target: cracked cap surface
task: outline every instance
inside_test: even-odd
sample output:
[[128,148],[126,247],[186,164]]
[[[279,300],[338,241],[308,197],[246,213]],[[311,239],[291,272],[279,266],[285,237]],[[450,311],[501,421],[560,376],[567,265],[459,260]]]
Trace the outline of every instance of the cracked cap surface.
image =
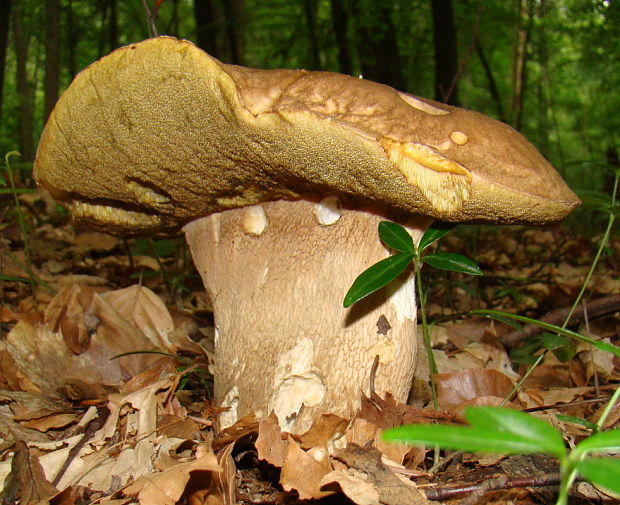
[[392,209],[396,213],[419,213],[446,221],[545,224],[560,221],[580,202],[542,155],[520,134],[507,125],[475,112],[405,94],[385,85],[335,73],[294,70],[259,70],[223,64],[187,41],[160,37],[120,48],[83,70],[60,98],[43,131],[34,166],[35,179],[61,201],[67,202],[76,220],[105,231],[121,234],[172,233],[189,221],[222,210],[278,199],[296,199],[308,194],[334,194],[346,200]]

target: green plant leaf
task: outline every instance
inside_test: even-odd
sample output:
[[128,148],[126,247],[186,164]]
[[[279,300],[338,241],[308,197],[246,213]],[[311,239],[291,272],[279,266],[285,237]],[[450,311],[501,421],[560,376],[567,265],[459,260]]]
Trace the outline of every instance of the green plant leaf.
[[506,436],[502,433],[462,426],[432,425],[426,424],[424,425],[412,425],[399,427],[386,430],[383,434],[383,439],[387,441],[407,443],[414,445],[436,445],[442,448],[469,452],[492,453],[505,453],[520,454],[538,452],[542,451],[539,446],[527,440]]
[[620,495],[620,459],[616,458],[605,457],[596,458],[589,458],[575,463],[575,466],[581,475],[589,481]]
[[536,362],[537,358],[536,354],[542,347],[542,341],[537,335],[536,337],[532,337],[526,340],[524,344],[519,347],[512,348],[509,353],[510,358],[513,362],[521,364],[532,364]]
[[413,240],[411,236],[404,227],[396,223],[388,221],[381,221],[378,226],[378,233],[382,242],[393,250],[400,252],[413,254],[415,250]]
[[466,418],[475,424],[468,426],[433,425],[428,424],[404,426],[387,430],[383,434],[384,440],[416,444],[438,445],[442,448],[474,452],[509,453],[517,454],[537,452],[546,452],[561,457],[565,457],[565,449],[560,433],[548,424],[541,420],[522,412],[496,407],[468,407],[466,411]]
[[437,253],[429,254],[423,257],[422,261],[434,267],[439,269],[458,272],[473,275],[483,275],[483,273],[477,265],[470,259],[460,254],[447,252],[439,252]]
[[384,259],[376,263],[360,274],[355,280],[346,294],[342,305],[346,308],[388,284],[404,271],[413,259],[413,254],[409,253],[400,253]]
[[556,417],[559,421],[571,423],[580,425],[585,427],[591,430],[593,430],[597,428],[596,424],[592,422],[582,418],[567,415],[557,414]]
[[550,453],[559,457],[563,457],[566,451],[562,436],[558,430],[543,420],[527,413],[512,409],[500,407],[466,407],[465,412],[465,418],[474,428],[491,432],[500,433],[502,437],[507,437],[513,440],[527,441],[538,447],[537,451]]
[[573,454],[580,455],[593,451],[620,450],[620,428],[599,432],[585,439],[578,444],[573,451]]
[[571,340],[563,336],[547,332],[543,332],[539,337],[545,349],[552,351],[561,347],[565,346],[571,342]]
[[422,251],[435,242],[439,240],[448,234],[453,229],[453,225],[447,225],[443,226],[437,223],[435,226],[429,228],[424,234],[421,239],[418,247],[419,251]]
[[541,343],[546,350],[552,351],[561,362],[565,363],[571,360],[576,355],[576,346],[574,342],[567,337],[547,332],[543,332],[540,336]]
[[488,310],[475,310],[468,313],[471,315],[478,315],[504,321],[506,318],[531,324],[538,326],[544,329],[557,334],[566,336],[573,339],[583,341],[588,343],[603,351],[610,352],[620,357],[620,348],[612,344],[603,341],[597,340],[591,338],[561,327],[540,321],[527,317],[500,311]]

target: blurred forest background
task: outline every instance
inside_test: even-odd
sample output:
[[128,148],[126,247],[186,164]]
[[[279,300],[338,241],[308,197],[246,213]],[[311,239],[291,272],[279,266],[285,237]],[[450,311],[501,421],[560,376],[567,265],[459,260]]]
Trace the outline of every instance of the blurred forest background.
[[62,91],[81,69],[119,46],[145,39],[154,33],[189,39],[224,62],[263,68],[295,68],[320,69],[358,75],[416,94],[478,110],[515,126],[537,146],[575,189],[609,192],[613,179],[606,167],[618,165],[618,128],[620,121],[620,1],[614,0],[122,0],[0,0],[0,148],[3,153],[19,149],[24,162],[32,161],[45,119]]

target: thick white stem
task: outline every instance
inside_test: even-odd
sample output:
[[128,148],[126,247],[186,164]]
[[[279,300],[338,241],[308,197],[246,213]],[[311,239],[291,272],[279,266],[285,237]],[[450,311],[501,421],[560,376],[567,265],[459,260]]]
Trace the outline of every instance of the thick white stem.
[[[339,208],[337,200],[332,197],[320,201],[278,201],[219,213],[194,221],[184,228],[195,262],[213,304],[216,328],[215,396],[219,404],[229,409],[220,417],[220,427],[225,428],[251,412],[260,418],[275,412],[282,427],[288,431],[300,433],[308,429],[319,414],[329,413],[351,418],[359,408],[361,392],[368,394],[370,370],[377,354],[380,362],[375,379],[375,392],[391,392],[398,401],[405,401],[411,384],[416,353],[414,277],[410,271],[389,288],[373,294],[348,309],[342,307],[343,297],[358,274],[390,253],[380,242],[377,233],[378,222],[386,217],[369,211]],[[430,222],[425,217],[403,221],[417,241]]]

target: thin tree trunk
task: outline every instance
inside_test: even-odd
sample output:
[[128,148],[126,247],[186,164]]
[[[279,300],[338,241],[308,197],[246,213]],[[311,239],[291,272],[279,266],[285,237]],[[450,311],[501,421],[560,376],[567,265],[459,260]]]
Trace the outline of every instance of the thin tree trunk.
[[3,98],[4,80],[6,61],[6,56],[8,44],[9,23],[9,19],[11,8],[11,0],[0,0],[0,125],[2,118]]
[[458,61],[457,37],[452,6],[452,0],[431,0],[432,9],[435,55],[435,98],[440,101],[458,106],[458,90],[457,83]]
[[338,49],[338,68],[340,72],[349,75],[353,74],[353,68],[350,51],[348,31],[349,19],[349,15],[346,9],[346,3],[342,0],[331,0],[331,12],[333,29]]
[[171,0],[172,6],[172,12],[171,19],[168,30],[167,34],[175,37],[179,36],[179,0]]
[[45,16],[46,20],[45,33],[45,65],[44,88],[44,122],[48,118],[58,98],[59,92],[60,68],[60,0],[46,0],[45,7]]
[[530,35],[531,21],[531,17],[529,7],[529,0],[516,0],[517,4],[518,18],[519,19],[514,50],[512,79],[513,83],[513,92],[511,110],[511,123],[514,128],[519,129],[521,124],[526,76],[527,49]]
[[550,124],[548,115],[549,107],[549,100],[547,99],[550,83],[547,72],[549,59],[546,33],[545,20],[548,10],[548,6],[545,0],[539,0],[538,11],[538,17],[540,21],[537,31],[537,46],[538,60],[540,67],[541,76],[537,82],[538,110],[538,147],[542,153],[548,155],[550,148],[549,136],[550,128]]
[[244,0],[224,0],[224,8],[226,32],[230,51],[230,63],[242,65],[244,61],[244,51],[245,9]]
[[479,39],[476,42],[476,49],[478,57],[483,67],[488,82],[489,90],[495,102],[498,118],[502,121],[506,121],[506,119],[503,104],[491,67],[485,55]]
[[[104,29],[98,31],[99,38],[98,40],[97,53],[99,59],[106,53],[106,43],[109,32]],[[108,22],[109,14],[108,12],[109,8],[109,2],[106,0],[100,3],[101,27],[109,26]]]
[[320,57],[319,44],[317,36],[317,24],[316,20],[317,14],[318,4],[317,0],[304,0],[303,3],[304,13],[306,21],[306,26],[308,31],[308,35],[310,54],[310,63],[309,65],[311,70],[316,70],[320,69]]
[[78,43],[78,33],[74,25],[73,0],[68,0],[66,10],[67,16],[66,27],[67,53],[67,67],[71,78],[77,74],[76,55],[75,50]]
[[215,12],[212,0],[194,0],[194,13],[196,25],[196,41],[198,46],[214,57],[219,58],[219,54],[217,42],[217,26]]
[[[399,89],[404,89],[404,84],[401,69],[400,55],[396,35],[396,29],[392,18],[393,2],[382,2],[358,0],[353,0],[352,4],[356,25],[356,45],[360,60],[363,77],[375,81],[390,85]],[[372,24],[368,23],[368,19],[373,19]]]
[[16,67],[16,76],[17,88],[19,99],[19,147],[23,160],[28,161],[32,161],[34,157],[33,128],[33,110],[31,86],[28,77],[27,69],[28,53],[28,41],[23,29],[23,12],[21,3],[17,2],[14,6],[13,11],[13,36],[17,62]]
[[119,47],[118,22],[118,4],[117,0],[108,0],[109,15],[108,32],[109,50],[112,51]]

